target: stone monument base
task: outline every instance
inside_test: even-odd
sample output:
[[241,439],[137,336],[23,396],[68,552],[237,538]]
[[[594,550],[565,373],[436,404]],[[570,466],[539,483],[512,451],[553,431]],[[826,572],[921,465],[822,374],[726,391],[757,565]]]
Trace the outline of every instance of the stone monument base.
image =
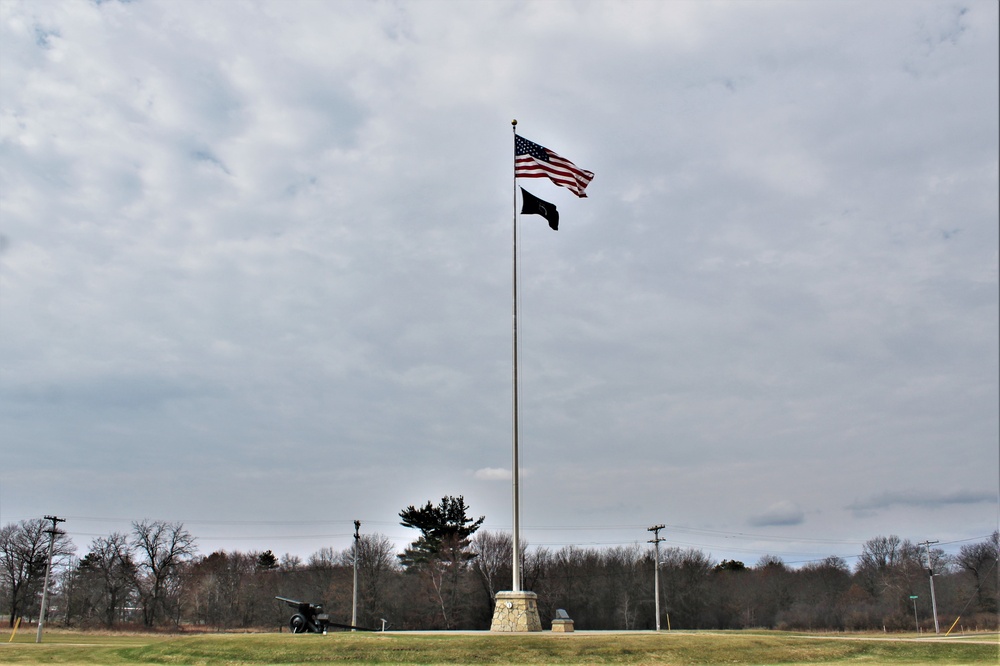
[[525,632],[542,631],[537,605],[537,596],[534,592],[522,591],[517,592],[509,591],[505,591],[496,593],[496,603],[490,630],[494,632]]
[[552,621],[551,630],[558,633],[568,633],[574,631],[574,623],[567,613],[564,609],[557,609],[556,616]]
[[551,631],[557,633],[567,633],[574,632],[574,621],[571,619],[553,619]]

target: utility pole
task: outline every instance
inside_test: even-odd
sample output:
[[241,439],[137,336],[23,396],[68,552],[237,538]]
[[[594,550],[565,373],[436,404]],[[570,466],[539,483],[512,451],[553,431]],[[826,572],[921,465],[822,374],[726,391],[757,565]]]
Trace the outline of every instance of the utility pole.
[[354,520],[355,530],[354,539],[353,568],[353,594],[352,615],[352,632],[357,630],[353,628],[357,626],[358,585],[358,566],[359,544],[360,537],[359,530],[362,523],[358,520]]
[[44,582],[40,612],[37,626],[36,643],[42,643],[42,636],[44,620],[46,612],[50,573],[55,539],[57,535],[62,533],[56,528],[59,522],[65,522],[65,520],[54,516],[46,515],[43,519],[52,521],[52,528],[44,532],[50,535],[50,540]]
[[940,634],[936,602],[934,583],[934,574],[932,566],[929,545],[938,543],[938,540],[930,541],[926,540],[920,544],[925,546],[927,554],[927,569],[929,574],[932,609],[934,619],[935,633]]
[[666,526],[662,524],[658,524],[650,527],[646,530],[654,533],[655,537],[649,542],[654,544],[655,550],[654,586],[655,594],[655,610],[656,616],[655,623],[656,631],[660,632],[660,620],[661,616],[660,607],[660,587],[659,578],[660,558],[659,543],[664,540],[659,537],[659,531]]

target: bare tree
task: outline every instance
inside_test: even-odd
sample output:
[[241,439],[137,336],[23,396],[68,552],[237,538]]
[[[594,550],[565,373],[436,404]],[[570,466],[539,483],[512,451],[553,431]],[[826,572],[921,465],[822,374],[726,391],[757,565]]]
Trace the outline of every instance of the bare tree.
[[[358,560],[360,616],[365,624],[370,627],[378,627],[382,618],[391,615],[389,608],[388,589],[392,575],[400,571],[393,544],[384,534],[367,534],[361,536],[357,543],[358,549]],[[354,551],[352,547],[344,550],[345,563],[353,566]]]
[[497,592],[507,588],[502,585],[508,586],[511,579],[512,557],[512,537],[508,533],[481,531],[476,534],[471,543],[472,549],[477,555],[473,563],[473,567],[478,576],[489,599],[487,600],[490,613],[492,612]]
[[650,567],[647,561],[648,551],[635,543],[630,545],[613,548],[604,552],[604,566],[614,605],[615,613],[614,617],[615,627],[629,630],[637,628],[641,611],[648,610],[644,602],[650,600],[648,581]]
[[1000,594],[998,594],[998,562],[1000,562],[1000,531],[994,531],[988,540],[979,543],[966,545],[961,548],[957,560],[958,565],[973,578],[976,591],[976,597],[978,608],[983,613],[996,613],[1000,607]]
[[257,572],[256,562],[259,554],[251,553],[216,551],[207,557],[195,559],[189,566],[191,582],[184,588],[189,600],[187,610],[197,619],[209,625],[219,628],[242,627],[253,626],[257,618],[258,601],[253,579]]
[[782,621],[778,624],[789,628],[812,629],[830,628],[840,629],[845,627],[839,601],[851,586],[850,569],[842,558],[830,556],[821,561],[808,563],[794,573],[792,586],[795,599],[791,607],[782,616]]
[[308,560],[308,567],[315,569],[330,569],[340,564],[339,559],[339,553],[331,547],[322,547],[311,555]]
[[675,620],[675,626],[690,628],[700,628],[711,624],[706,594],[711,575],[715,565],[709,556],[697,549],[668,548],[663,552],[662,579],[666,593],[666,610]]
[[902,540],[896,535],[874,537],[866,542],[857,563],[855,570],[870,593],[877,596],[903,589],[906,575],[909,569],[921,569],[919,548],[908,540]]
[[912,616],[908,608],[910,594],[925,580],[926,570],[923,566],[919,547],[908,540],[902,540],[895,535],[875,537],[866,542],[855,568],[856,577],[862,586],[872,597],[875,603],[872,609],[883,627],[902,628],[909,625]]
[[791,575],[783,561],[780,557],[768,554],[764,554],[758,561],[752,571],[752,579],[754,583],[754,606],[753,610],[754,624],[762,627],[773,628],[776,624],[778,614],[790,606],[793,599],[791,589],[792,582]]
[[271,550],[250,553],[254,563],[253,574],[249,581],[248,602],[249,625],[258,626],[268,626],[281,625],[285,619],[284,610],[275,605],[274,598],[279,592],[278,585],[279,564],[278,560]]
[[135,567],[127,535],[117,532],[105,537],[95,538],[91,544],[89,553],[79,562],[74,579],[75,600],[80,618],[86,620],[88,616],[95,615],[104,626],[111,628],[121,619],[127,606],[134,602]]
[[[473,569],[480,581],[483,592],[477,613],[487,623],[491,618],[495,608],[496,593],[510,588],[512,577],[513,540],[510,533],[501,532],[479,531],[472,540],[471,546],[477,557],[473,560]],[[544,577],[544,572],[550,558],[550,553],[544,548],[529,548],[529,544],[523,537],[520,541],[520,565],[524,589],[537,590],[537,586]],[[539,597],[540,611],[550,609],[540,607],[545,605],[545,594]]]
[[172,615],[178,598],[178,575],[185,562],[191,559],[196,552],[196,539],[185,530],[182,524],[148,520],[134,523],[130,545],[136,555],[134,581],[139,594],[144,626],[153,627],[157,620]]
[[[17,618],[31,612],[37,612],[36,599],[43,585],[50,536],[47,532],[49,522],[42,519],[32,519],[6,525],[0,528],[0,582],[7,590],[7,602],[9,622],[11,627]],[[53,558],[61,558],[73,553],[73,544],[66,534],[60,532],[55,535]]]
[[332,606],[335,596],[340,605],[344,605],[349,591],[343,588],[342,582],[346,568],[341,562],[340,553],[331,547],[322,547],[308,558],[305,573],[299,578],[309,589],[316,590],[312,594],[318,594],[320,598],[325,600],[327,613],[335,612]]

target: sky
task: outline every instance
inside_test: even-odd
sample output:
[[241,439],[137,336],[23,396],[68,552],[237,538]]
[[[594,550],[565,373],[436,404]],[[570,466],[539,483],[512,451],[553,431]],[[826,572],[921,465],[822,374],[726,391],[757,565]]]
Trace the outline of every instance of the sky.
[[[648,546],[648,527],[663,523],[662,544],[753,564],[767,554],[796,565],[835,555],[850,563],[878,535],[937,542],[948,553],[989,536],[1000,521],[998,207],[998,4],[991,1],[582,1],[0,0],[0,525],[55,514],[82,556],[92,541],[145,519],[179,522],[197,538],[199,552],[265,550],[305,558],[322,548],[347,549],[358,519],[363,533],[385,535],[401,549],[417,535],[398,523],[401,509],[460,495],[491,532],[512,527],[513,230],[517,221],[520,535],[530,548]],[[513,181],[513,119],[518,133],[596,174],[583,199],[545,179]],[[559,208],[558,232],[537,215],[519,215],[516,184]]]

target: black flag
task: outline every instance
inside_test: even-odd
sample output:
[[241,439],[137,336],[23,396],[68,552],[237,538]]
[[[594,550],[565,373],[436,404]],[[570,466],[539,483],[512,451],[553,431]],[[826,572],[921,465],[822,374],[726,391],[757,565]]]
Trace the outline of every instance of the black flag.
[[521,214],[537,214],[543,216],[548,222],[551,229],[558,230],[559,214],[555,205],[542,200],[533,195],[522,187],[522,205]]

